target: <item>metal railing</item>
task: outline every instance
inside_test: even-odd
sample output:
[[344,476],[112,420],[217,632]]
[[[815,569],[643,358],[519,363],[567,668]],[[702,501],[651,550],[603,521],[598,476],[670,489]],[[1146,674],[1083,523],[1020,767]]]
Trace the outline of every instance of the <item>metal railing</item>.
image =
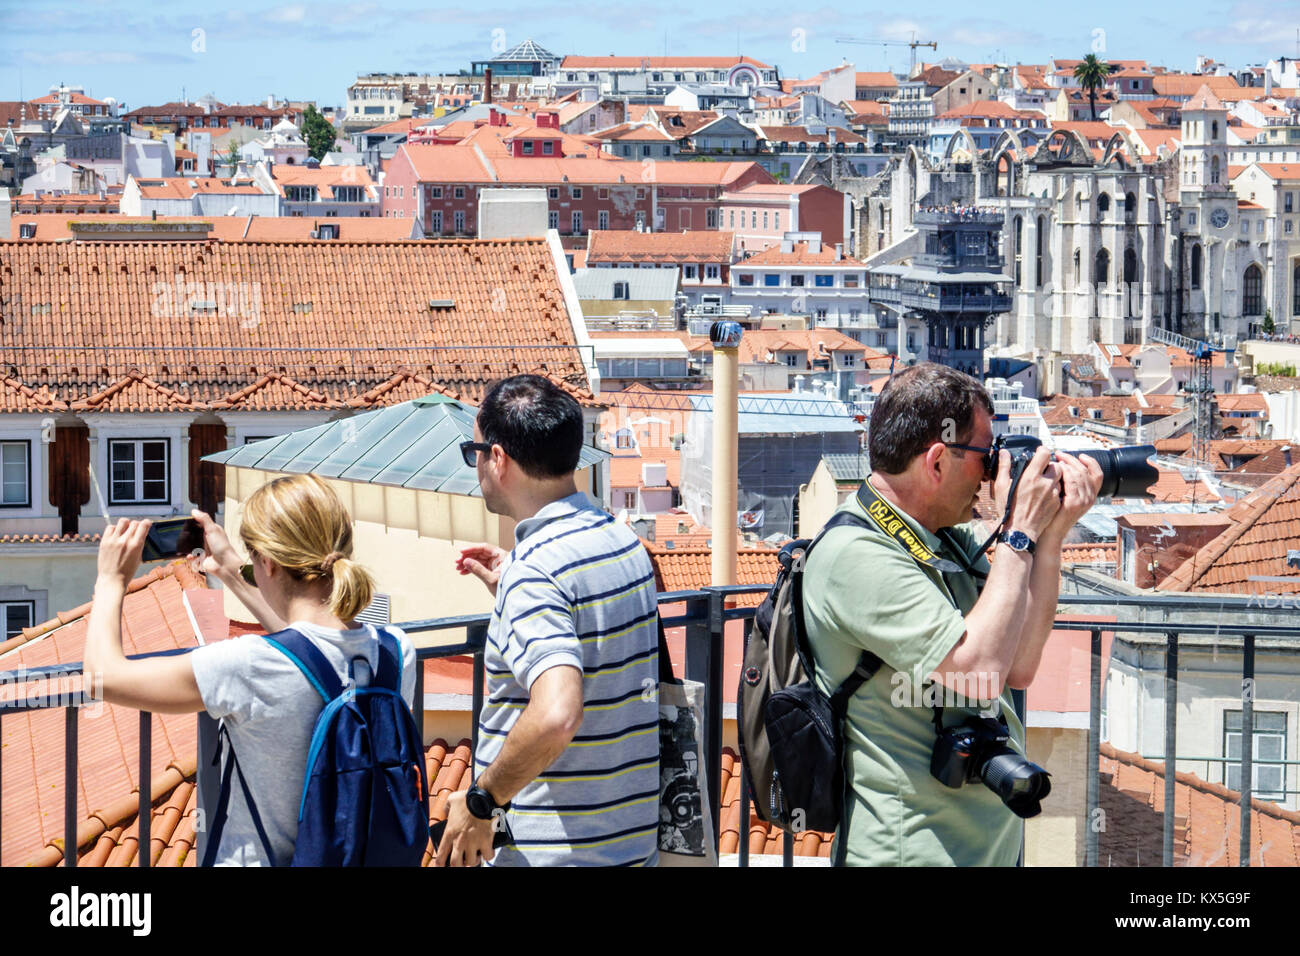
[[[1179,758],[1176,743],[1180,638],[1210,635],[1242,644],[1242,681],[1254,682],[1256,639],[1300,639],[1300,625],[1276,625],[1264,620],[1292,614],[1289,609],[1263,609],[1256,599],[1232,596],[1062,595],[1057,603],[1065,615],[1102,611],[1118,617],[1122,609],[1132,609],[1141,620],[1086,622],[1056,620],[1055,629],[1091,633],[1086,813],[1091,820],[1100,803],[1102,633],[1164,636],[1165,651],[1164,724],[1166,767],[1183,761],[1219,758]],[[705,685],[704,741],[709,787],[707,796],[715,843],[721,836],[724,635],[727,622],[740,619],[747,644],[756,607],[726,607],[729,598],[768,591],[767,586],[733,586],[659,594],[659,605],[682,607],[662,619],[665,628],[685,627],[685,677]],[[79,692],[54,699],[38,695],[0,702],[0,720],[7,716],[60,707],[64,710],[64,866],[77,866],[78,709],[91,702]],[[417,660],[469,656],[472,660],[471,742],[477,753],[478,719],[484,697],[484,655],[489,615],[481,614],[406,622],[398,625],[409,634],[465,630],[465,639],[457,643],[417,649]],[[138,781],[138,866],[150,866],[152,714],[139,714]],[[199,713],[196,783],[200,808],[214,806],[218,779],[210,760],[217,722]],[[80,676],[80,663],[0,672],[0,684],[13,685]],[[732,774],[740,774],[738,865],[749,866],[750,797],[744,771],[738,761]],[[1252,748],[1244,745],[1239,763],[1242,783],[1240,806],[1248,812],[1252,797]],[[1163,865],[1173,866],[1174,812],[1162,814]],[[1240,813],[1240,865],[1250,865],[1251,814]],[[1087,826],[1085,864],[1098,866],[1099,832]],[[424,667],[416,669],[417,720],[424,734]],[[1253,727],[1253,695],[1242,694],[1242,728]],[[1174,808],[1175,774],[1164,773],[1164,807]],[[782,841],[783,866],[793,866],[794,836],[786,832]],[[1241,616],[1239,624],[1208,619],[1226,613]],[[195,853],[203,854],[204,832],[196,832]],[[142,657],[189,653],[185,648]],[[0,804],[0,832],[5,820]],[[1174,621],[1172,613],[1186,614]]]

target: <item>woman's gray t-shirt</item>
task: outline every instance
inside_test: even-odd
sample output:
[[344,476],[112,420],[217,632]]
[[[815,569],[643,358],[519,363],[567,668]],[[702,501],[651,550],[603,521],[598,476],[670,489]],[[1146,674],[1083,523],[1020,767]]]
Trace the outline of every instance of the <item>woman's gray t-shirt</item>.
[[[190,654],[193,670],[206,711],[215,719],[223,719],[277,862],[286,865],[293,855],[310,738],[324,701],[293,662],[259,636],[248,635],[201,646]],[[232,773],[231,794],[216,865],[243,866],[269,865],[236,776]],[[342,682],[348,679],[347,661],[364,656],[373,674],[378,666],[379,643],[367,628],[339,631],[300,621],[289,626],[313,641],[334,667]],[[416,672],[415,650],[401,629],[387,624],[384,629],[398,639],[402,652],[401,692],[409,707],[413,702]]]

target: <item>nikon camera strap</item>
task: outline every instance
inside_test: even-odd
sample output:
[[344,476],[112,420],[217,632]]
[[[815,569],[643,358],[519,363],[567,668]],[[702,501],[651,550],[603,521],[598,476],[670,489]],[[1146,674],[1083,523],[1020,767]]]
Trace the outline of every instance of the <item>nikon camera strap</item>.
[[858,502],[877,526],[906,549],[916,562],[944,573],[960,573],[964,568],[954,562],[939,557],[916,535],[903,517],[871,488],[867,481],[863,481],[857,493]]

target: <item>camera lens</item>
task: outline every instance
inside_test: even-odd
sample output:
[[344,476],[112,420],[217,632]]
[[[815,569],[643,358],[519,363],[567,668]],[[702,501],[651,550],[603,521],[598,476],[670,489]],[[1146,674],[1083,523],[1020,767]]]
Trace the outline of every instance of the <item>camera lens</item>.
[[1009,748],[1001,747],[988,758],[980,768],[980,778],[987,787],[997,794],[1006,806],[1023,819],[1034,816],[1041,811],[1040,801],[1051,792],[1049,773]]
[[1081,457],[1085,456],[1093,458],[1100,465],[1103,475],[1103,480],[1099,497],[1153,497],[1148,490],[1158,479],[1158,471],[1147,461],[1157,453],[1153,445],[1140,445],[1104,450],[1086,450],[1076,453]]

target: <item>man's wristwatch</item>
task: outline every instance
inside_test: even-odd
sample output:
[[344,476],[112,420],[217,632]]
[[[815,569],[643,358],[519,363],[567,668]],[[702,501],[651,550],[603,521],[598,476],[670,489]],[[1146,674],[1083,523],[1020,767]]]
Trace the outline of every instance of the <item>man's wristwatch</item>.
[[1032,555],[1035,550],[1035,542],[1024,532],[1016,530],[1001,533],[996,541],[1007,544],[1013,550],[1019,552],[1026,552]]
[[490,793],[476,783],[470,786],[466,794],[466,807],[473,816],[482,820],[491,820],[496,809],[507,810],[511,807],[509,801],[498,806]]

